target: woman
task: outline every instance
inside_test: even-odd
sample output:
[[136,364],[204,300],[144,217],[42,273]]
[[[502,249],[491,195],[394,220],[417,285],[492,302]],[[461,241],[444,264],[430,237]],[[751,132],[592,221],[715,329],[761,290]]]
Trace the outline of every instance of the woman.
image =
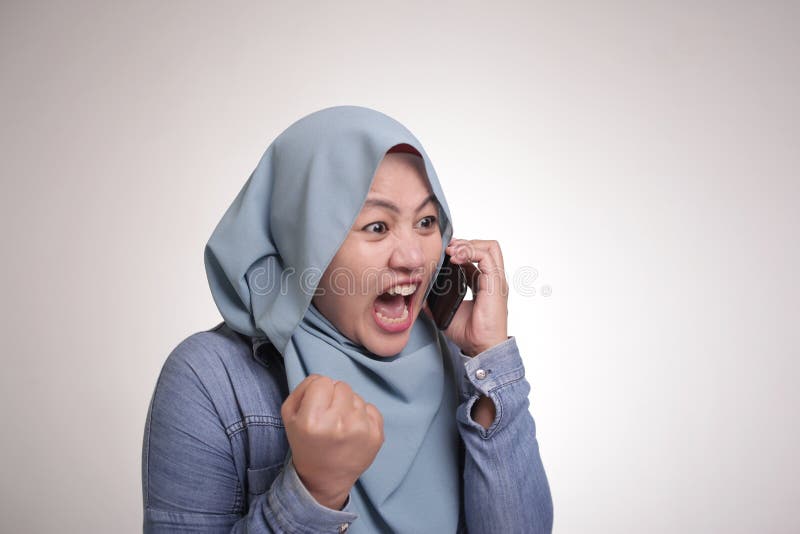
[[[225,321],[211,330],[190,335],[171,352],[160,375],[148,413],[143,450],[144,525],[147,532],[354,532],[358,533],[549,532],[552,527],[552,502],[528,406],[529,387],[514,336],[507,336],[507,289],[500,248],[494,241],[453,239],[449,210],[432,164],[418,140],[396,120],[376,111],[353,105],[321,109],[297,121],[274,140],[214,231],[206,247],[205,261],[211,292]],[[478,264],[479,274],[473,301],[464,301],[446,331],[438,331],[424,302],[447,253],[453,263]]]

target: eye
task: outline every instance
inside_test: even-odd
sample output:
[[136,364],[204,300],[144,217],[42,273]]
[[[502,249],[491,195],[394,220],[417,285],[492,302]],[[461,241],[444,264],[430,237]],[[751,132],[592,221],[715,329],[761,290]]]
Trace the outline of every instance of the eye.
[[365,230],[369,232],[370,233],[384,233],[382,232],[370,232],[369,228],[379,227],[384,229],[385,231],[386,225],[386,224],[382,222],[373,222],[364,227],[363,230]]
[[[421,225],[422,223],[423,228],[433,228],[437,218],[436,216],[427,216],[421,220]],[[423,223],[425,222],[423,221],[429,221],[427,225]]]

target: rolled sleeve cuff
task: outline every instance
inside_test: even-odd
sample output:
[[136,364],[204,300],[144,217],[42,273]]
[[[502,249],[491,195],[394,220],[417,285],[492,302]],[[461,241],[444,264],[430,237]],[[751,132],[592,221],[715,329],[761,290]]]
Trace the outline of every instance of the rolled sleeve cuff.
[[313,533],[326,532],[344,532],[358,516],[351,507],[351,497],[349,493],[342,510],[336,510],[320,505],[303,484],[297,473],[293,463],[290,458],[272,488],[270,497],[271,505],[276,512],[280,521],[286,524],[286,531],[293,532]]
[[524,376],[524,366],[514,336],[509,336],[507,340],[487,349],[473,357],[466,355],[459,349],[464,371],[461,382],[462,399],[469,398],[477,392],[485,396],[492,390],[514,381],[518,380]]

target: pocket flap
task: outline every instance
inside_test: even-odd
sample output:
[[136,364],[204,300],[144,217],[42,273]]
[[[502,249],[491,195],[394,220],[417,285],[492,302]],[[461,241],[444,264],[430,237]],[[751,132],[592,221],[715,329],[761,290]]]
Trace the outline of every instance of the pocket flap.
[[248,468],[247,473],[248,493],[252,495],[262,494],[269,488],[276,477],[279,471],[284,466],[282,461],[271,466],[260,468]]

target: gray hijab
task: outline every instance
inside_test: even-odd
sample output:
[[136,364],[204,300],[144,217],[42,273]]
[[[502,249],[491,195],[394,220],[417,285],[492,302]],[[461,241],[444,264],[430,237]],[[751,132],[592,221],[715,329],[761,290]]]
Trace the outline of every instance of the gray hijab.
[[273,141],[213,232],[205,248],[205,265],[212,295],[227,325],[250,337],[267,338],[283,354],[290,391],[312,372],[347,382],[363,399],[376,405],[383,415],[385,441],[373,464],[361,476],[351,492],[353,510],[360,515],[349,530],[356,533],[389,532],[441,533],[457,531],[460,502],[459,440],[455,420],[456,394],[447,342],[426,314],[420,312],[405,348],[395,357],[381,359],[347,338],[310,303],[319,280],[346,237],[362,207],[378,166],[389,148],[407,143],[422,155],[429,184],[438,201],[442,248],[437,270],[442,266],[445,248],[453,234],[448,206],[430,159],[415,136],[397,121],[375,110],[356,106],[336,106],[311,113],[292,124]]

